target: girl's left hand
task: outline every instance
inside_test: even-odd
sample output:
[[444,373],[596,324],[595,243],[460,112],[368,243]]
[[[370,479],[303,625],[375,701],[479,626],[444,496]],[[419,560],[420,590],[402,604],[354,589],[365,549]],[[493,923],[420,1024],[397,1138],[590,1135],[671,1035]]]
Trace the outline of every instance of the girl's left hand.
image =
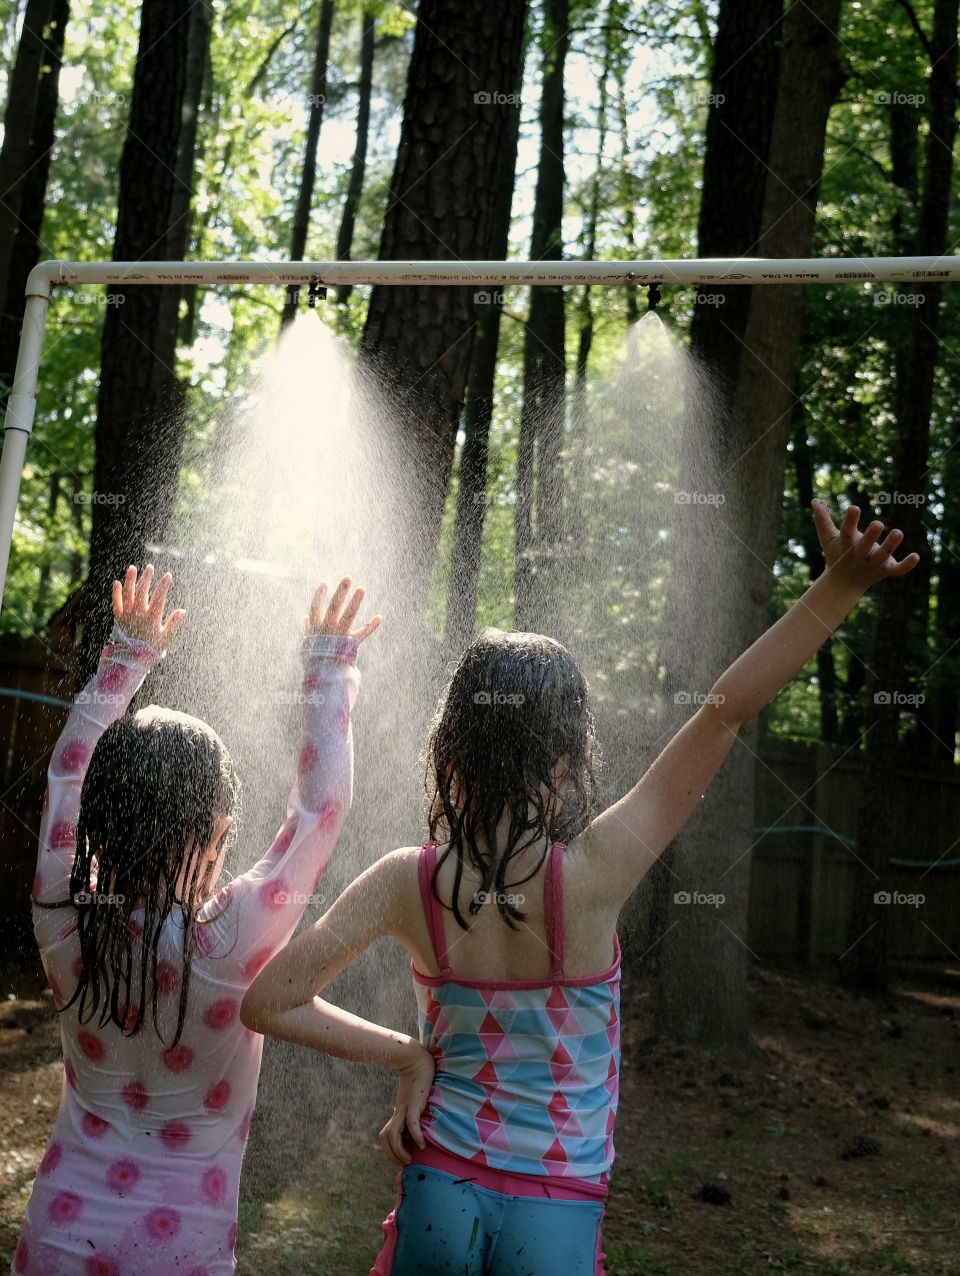
[[171,613],[166,622],[163,621],[163,611],[173,576],[168,572],[158,582],[151,598],[150,591],[155,569],[149,564],[144,567],[138,582],[136,566],[128,567],[123,584],[115,580],[113,584],[113,613],[118,624],[129,638],[145,642],[162,655],[175,636],[186,614],[185,609],[178,609]]
[[856,506],[849,506],[839,528],[835,526],[824,502],[816,498],[812,503],[814,522],[830,575],[862,590],[886,578],[904,576],[919,563],[919,555],[913,552],[900,561],[893,558],[893,552],[904,538],[900,529],[891,529],[881,544],[877,544],[884,531],[884,524],[878,520],[871,522],[862,534],[857,530],[861,510]]
[[411,1041],[410,1058],[398,1070],[398,1093],[393,1114],[378,1136],[387,1158],[403,1168],[411,1163],[411,1157],[404,1144],[404,1136],[407,1132],[419,1148],[423,1149],[426,1145],[420,1126],[420,1118],[426,1105],[434,1077],[435,1067],[433,1056],[417,1042]]

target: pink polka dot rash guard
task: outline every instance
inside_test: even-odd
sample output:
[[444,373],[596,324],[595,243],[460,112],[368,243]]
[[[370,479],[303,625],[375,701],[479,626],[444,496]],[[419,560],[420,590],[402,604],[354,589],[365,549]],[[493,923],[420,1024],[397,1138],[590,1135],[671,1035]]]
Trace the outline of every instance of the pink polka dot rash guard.
[[[131,1039],[111,1023],[99,1028],[96,1016],[81,1026],[74,1006],[60,1017],[65,1077],[55,1129],[38,1170],[12,1269],[19,1276],[218,1276],[233,1272],[240,1169],[256,1097],[263,1038],[242,1026],[238,1013],[244,992],[260,969],[290,938],[330,858],[353,794],[350,716],[359,685],[355,640],[329,634],[304,638],[304,734],[285,819],[264,858],[207,902],[198,915],[186,1023],[177,1045],[164,1045],[150,1021]],[[50,762],[33,896],[43,903],[67,900],[82,782],[95,744],[108,725],[121,716],[159,654],[115,628],[94,678],[78,696]],[[81,962],[76,911],[71,904],[55,909],[34,908],[34,929],[55,1002],[61,1007],[75,989]],[[168,1044],[174,1038],[181,976],[182,920],[169,917],[157,948],[161,1029]]]

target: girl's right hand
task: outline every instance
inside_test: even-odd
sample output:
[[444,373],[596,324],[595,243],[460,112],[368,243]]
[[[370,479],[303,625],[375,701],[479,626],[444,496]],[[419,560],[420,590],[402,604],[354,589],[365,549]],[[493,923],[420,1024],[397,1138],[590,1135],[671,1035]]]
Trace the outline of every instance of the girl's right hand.
[[379,1136],[383,1151],[390,1160],[402,1167],[409,1165],[412,1159],[404,1144],[404,1137],[407,1133],[420,1149],[425,1148],[426,1144],[420,1125],[420,1118],[426,1105],[433,1082],[435,1070],[434,1057],[422,1046],[411,1039],[408,1059],[398,1068],[398,1089],[394,1112]]
[[347,600],[351,584],[350,578],[343,578],[330,600],[326,603],[328,586],[324,582],[319,585],[312,599],[309,616],[304,618],[305,634],[337,634],[363,641],[379,627],[383,617],[378,615],[355,631],[350,630],[364,597],[364,588],[357,588],[351,598]]
[[185,609],[176,609],[164,623],[163,612],[172,579],[170,572],[165,573],[158,582],[151,598],[149,593],[154,575],[154,567],[147,563],[138,580],[136,566],[128,566],[123,583],[114,580],[112,593],[113,613],[116,621],[128,638],[145,642],[162,655],[176,634],[186,614]]

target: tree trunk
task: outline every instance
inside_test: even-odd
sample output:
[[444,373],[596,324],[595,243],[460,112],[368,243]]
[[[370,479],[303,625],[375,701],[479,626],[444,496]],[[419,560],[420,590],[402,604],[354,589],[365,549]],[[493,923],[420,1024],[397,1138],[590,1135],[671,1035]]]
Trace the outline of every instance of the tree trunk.
[[[790,424],[795,402],[793,387],[803,316],[802,286],[753,289],[731,420],[730,463],[724,476],[725,504],[716,506],[716,528],[700,519],[698,535],[726,541],[728,564],[719,577],[705,582],[699,624],[711,627],[711,650],[718,672],[754,641],[766,624]],[[672,888],[724,895],[724,908],[690,907],[675,910],[676,923],[663,936],[657,1011],[660,1031],[681,1039],[744,1048],[750,1040],[746,1000],[747,911],[753,819],[756,721],[743,726],[740,738],[678,842]],[[758,250],[766,257],[806,257],[811,251],[828,113],[845,78],[838,62],[836,31],[841,0],[795,0],[785,16],[783,49]]]
[[[450,580],[447,604],[445,638],[449,659],[457,659],[472,637],[476,621],[483,530],[487,505],[486,479],[489,432],[492,415],[497,353],[502,311],[502,294],[497,290],[487,290],[488,301],[477,303],[477,324],[469,373],[464,421],[464,442],[461,450]],[[520,115],[519,96],[523,70],[522,60],[518,65],[510,136],[503,148],[497,182],[500,200],[498,214],[491,225],[491,238],[485,256],[494,261],[507,256],[519,134]]]
[[[565,413],[565,323],[564,294],[562,286],[533,287],[524,345],[524,386],[518,449],[515,523],[516,557],[514,588],[517,629],[555,629],[557,616],[551,595],[563,529],[563,488],[561,462]],[[569,43],[569,0],[545,0],[542,39],[542,88],[540,110],[541,136],[530,255],[532,260],[560,261],[563,255],[562,224],[564,181],[563,154],[564,66]]]
[[[700,258],[757,256],[778,80],[779,46],[784,0],[722,0],[714,44],[710,99],[708,106],[702,195],[698,228],[698,249]],[[698,295],[711,298],[711,304],[695,304],[691,328],[691,348],[732,397],[736,385],[752,290],[743,284],[726,288],[704,287]]]
[[[112,287],[103,327],[90,550],[79,673],[81,680],[91,676],[111,622],[110,583],[130,564],[143,564],[145,540],[164,533],[177,495],[182,444],[182,390],[175,373],[179,289],[175,286],[139,285]],[[182,260],[185,254],[199,100],[210,35],[211,10],[207,0],[145,0],[141,10],[141,27],[128,130],[121,159],[114,260]]]
[[[926,599],[922,594],[923,579],[918,569],[903,578],[884,582],[880,594],[873,653],[867,668],[865,732],[867,766],[858,809],[856,875],[845,950],[840,959],[841,982],[857,991],[885,993],[888,985],[887,950],[887,919],[892,905],[881,897],[888,889],[888,858],[901,849],[893,843],[890,803],[891,779],[899,764],[898,734],[900,717],[921,642],[917,631],[926,615]],[[907,499],[895,508],[895,524],[904,532],[903,553],[918,551],[925,559],[926,541],[921,502],[928,491],[929,428],[937,363],[942,285],[911,285],[924,300],[915,309],[899,401],[898,432],[900,443],[893,489]],[[931,49],[929,128],[925,145],[923,190],[916,253],[936,257],[947,251],[947,223],[951,194],[956,118],[958,0],[935,0]]]
[[[522,58],[526,11],[525,0],[421,0],[409,69],[400,142],[385,216],[379,255],[381,260],[468,260],[482,258],[490,239],[490,223],[499,215],[499,190],[490,179],[511,136],[515,104],[509,101]],[[422,609],[447,495],[476,322],[472,288],[457,286],[413,285],[374,287],[361,342],[360,361],[406,432],[403,463],[409,466],[409,490],[422,511],[418,552],[422,577],[413,587],[418,596],[410,606]]]
[[[350,176],[336,246],[336,260],[350,260],[355,224],[363,188],[368,140],[374,57],[375,16],[372,10],[364,10],[361,16],[361,49],[358,99],[356,144],[352,160]],[[350,284],[339,284],[336,291],[337,304],[345,307],[353,290]]]
[[[316,157],[326,95],[326,75],[334,7],[334,0],[322,0],[318,22],[316,47],[309,100],[309,116],[298,197],[292,229],[290,261],[304,261],[316,175]],[[281,319],[281,331],[296,318],[298,290],[288,289]]]
[[[5,262],[6,290],[0,313],[0,409],[5,405],[6,388],[12,384],[18,351],[25,300],[24,293],[27,277],[40,258],[41,241],[40,237],[59,97],[59,82],[66,25],[69,17],[69,0],[53,0],[47,23],[32,125],[26,171],[4,202],[13,202],[19,194],[18,219],[8,256],[0,245],[0,270]],[[14,119],[8,127],[19,128],[21,124]],[[7,120],[11,119],[8,105]]]

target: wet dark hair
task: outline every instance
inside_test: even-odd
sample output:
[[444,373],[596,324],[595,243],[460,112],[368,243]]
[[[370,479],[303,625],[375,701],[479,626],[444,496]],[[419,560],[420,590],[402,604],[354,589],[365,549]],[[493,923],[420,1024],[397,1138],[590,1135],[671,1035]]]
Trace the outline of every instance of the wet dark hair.
[[[453,893],[452,912],[463,929],[468,925],[459,908],[459,892],[466,863],[482,878],[468,910],[472,916],[479,912],[485,894],[492,892],[501,916],[512,928],[526,916],[507,899],[507,890],[536,876],[553,841],[568,841],[587,828],[594,807],[600,759],[584,678],[574,659],[560,643],[543,635],[487,628],[473,640],[462,657],[438,709],[426,750],[426,784],[430,838],[443,831],[449,844],[438,861],[431,886],[438,899],[437,878],[441,866],[451,853],[457,861]],[[538,865],[520,881],[507,883],[508,868],[515,855],[543,838],[547,841]],[[497,849],[497,827],[505,812],[511,817],[506,847]],[[560,758],[567,760],[569,779],[558,785],[550,774]],[[483,837],[487,850],[478,849],[477,836]]]
[[[99,1014],[99,1026],[113,1020],[127,1036],[136,1033],[145,1019],[148,1000],[157,1036],[163,1041],[158,1019],[158,942],[168,917],[179,908],[183,925],[178,1019],[172,1045],[179,1041],[184,1025],[194,942],[194,921],[207,868],[205,854],[213,837],[217,817],[232,815],[238,807],[239,785],[229,753],[218,735],[207,724],[186,714],[151,706],[111,724],[96,743],[83,784],[77,828],[77,848],[70,880],[70,899],[78,913],[82,965],[76,989],[64,1009],[76,1002],[81,1023]],[[134,935],[130,917],[142,897],[144,910],[142,938]],[[177,881],[189,859],[183,900],[176,899]],[[217,847],[221,851],[234,824]]]

